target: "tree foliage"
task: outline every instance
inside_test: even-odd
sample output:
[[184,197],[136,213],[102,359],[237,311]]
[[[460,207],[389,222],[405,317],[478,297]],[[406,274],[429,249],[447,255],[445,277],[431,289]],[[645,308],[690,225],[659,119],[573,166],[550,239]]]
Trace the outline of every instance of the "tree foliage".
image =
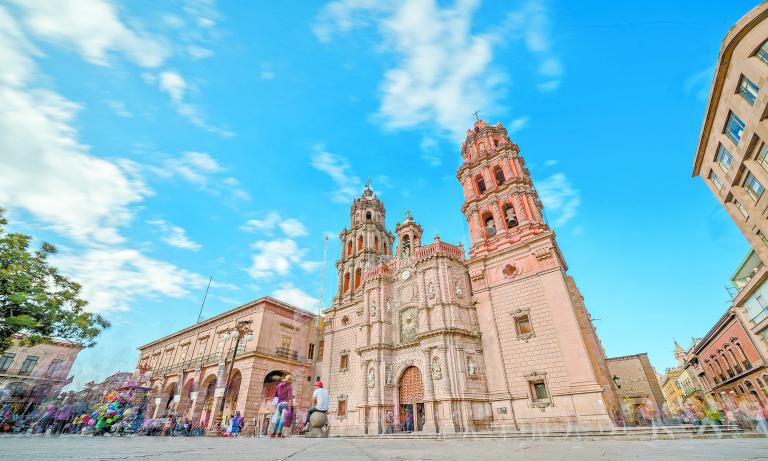
[[4,210],[0,207],[0,354],[16,341],[24,345],[32,345],[57,339],[63,340],[89,347],[95,345],[95,337],[111,325],[102,316],[85,311],[88,302],[79,297],[81,286],[61,274],[48,262],[48,257],[56,252],[56,247],[44,242],[38,250],[31,249],[31,236],[19,233],[5,233],[6,222]]

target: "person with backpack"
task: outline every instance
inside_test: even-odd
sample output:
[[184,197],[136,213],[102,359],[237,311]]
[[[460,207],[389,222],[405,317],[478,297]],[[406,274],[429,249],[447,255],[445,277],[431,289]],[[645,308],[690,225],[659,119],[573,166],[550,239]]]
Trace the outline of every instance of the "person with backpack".
[[282,415],[284,410],[293,397],[292,392],[292,375],[286,375],[276,388],[275,393],[275,400],[277,401],[275,414],[273,417],[273,430],[270,438],[283,438],[282,432],[284,421]]

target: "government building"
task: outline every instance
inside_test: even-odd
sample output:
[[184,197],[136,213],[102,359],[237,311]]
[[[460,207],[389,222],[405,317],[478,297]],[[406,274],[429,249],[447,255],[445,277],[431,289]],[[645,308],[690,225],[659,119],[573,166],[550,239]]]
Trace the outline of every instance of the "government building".
[[542,218],[542,205],[517,145],[511,142],[504,127],[478,120],[469,131],[460,151],[464,161],[456,173],[465,194],[461,210],[468,222],[471,238],[468,256],[465,248],[443,242],[437,236],[426,242],[419,224],[408,211],[392,232],[385,227],[385,206],[368,186],[351,207],[349,227],[341,232],[342,253],[338,263],[338,291],[330,308],[324,311],[324,354],[317,368],[331,394],[329,418],[333,433],[383,433],[405,429],[428,432],[527,430],[536,427],[561,428],[609,428],[623,421],[616,386],[610,376],[604,352],[581,296],[555,240],[555,234]]

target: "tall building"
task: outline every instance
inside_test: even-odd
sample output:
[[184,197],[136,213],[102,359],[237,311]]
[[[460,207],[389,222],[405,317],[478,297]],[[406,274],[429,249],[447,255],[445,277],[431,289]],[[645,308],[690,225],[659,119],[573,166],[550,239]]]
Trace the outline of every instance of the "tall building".
[[768,206],[768,195],[763,194],[768,182],[768,127],[765,122],[768,108],[768,3],[763,2],[737,22],[725,37],[719,55],[694,162],[693,175],[702,177],[712,192],[727,211],[762,260],[768,262],[768,219],[764,211]]
[[[255,418],[262,424],[271,417],[274,410],[271,404],[277,383],[287,375],[292,375],[296,409],[304,412],[308,409],[313,388],[315,354],[322,353],[315,315],[271,297],[263,297],[139,347],[140,356],[136,368],[147,376],[154,397],[148,415],[176,414],[210,426],[240,410],[252,431]],[[238,340],[230,332],[238,325],[245,325],[252,331]]]
[[646,415],[657,415],[666,413],[664,406],[666,402],[655,371],[648,358],[647,353],[640,353],[631,355],[608,358],[608,365],[612,378],[616,382],[626,424],[640,424],[638,409],[643,408]]
[[619,403],[603,350],[575,282],[566,272],[567,268],[552,231],[542,218],[541,204],[517,145],[511,142],[504,127],[477,120],[460,149],[464,160],[457,173],[466,197],[461,208],[469,224],[471,243],[468,260],[464,248],[443,242],[436,235],[431,243],[423,243],[422,228],[407,211],[404,220],[395,226],[396,237],[385,229],[385,207],[368,186],[352,206],[350,228],[340,232],[343,253],[337,264],[339,271],[338,293],[325,315],[325,350],[321,370],[331,394],[329,418],[335,433],[384,432],[412,426],[415,430],[450,432],[474,430],[524,429],[543,423],[553,427],[610,427],[621,420]]
[[0,358],[0,404],[10,403],[17,412],[24,413],[33,409],[36,405],[48,399],[58,396],[64,386],[70,383],[72,378],[68,376],[72,366],[78,354],[84,347],[64,341],[51,341],[53,342],[29,346],[23,346],[15,342],[13,346],[4,352]]

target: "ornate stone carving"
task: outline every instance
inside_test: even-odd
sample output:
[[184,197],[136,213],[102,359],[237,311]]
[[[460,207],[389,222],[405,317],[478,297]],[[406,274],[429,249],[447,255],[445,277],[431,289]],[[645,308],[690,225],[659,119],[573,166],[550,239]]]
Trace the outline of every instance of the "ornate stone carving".
[[468,376],[473,377],[477,376],[477,364],[475,358],[472,356],[468,356],[467,359],[467,372]]
[[400,338],[402,343],[406,343],[415,341],[418,331],[418,310],[415,308],[410,308],[402,311],[400,314]]
[[376,303],[372,303],[370,306],[370,315],[373,320],[377,315],[377,307]]
[[367,378],[367,386],[372,389],[375,385],[375,369],[372,367],[368,369]]
[[520,266],[516,264],[507,264],[501,271],[504,278],[514,278],[521,274],[522,270]]
[[484,270],[485,269],[481,268],[480,269],[476,269],[469,272],[470,278],[473,280],[478,280],[482,278],[484,274]]
[[385,385],[392,385],[393,383],[393,374],[392,367],[390,366],[386,366],[385,373]]
[[552,257],[552,247],[544,247],[546,248],[541,248],[534,250],[534,255],[539,261]]
[[463,283],[459,280],[457,279],[455,283],[455,294],[457,298],[462,298],[463,296],[464,289],[463,288]]
[[431,367],[432,377],[434,380],[438,380],[442,379],[442,371],[440,363],[439,357],[436,356],[432,358],[431,363]]
[[386,308],[387,312],[391,312],[392,310],[392,303],[390,299],[387,299],[386,304]]
[[427,284],[427,296],[430,300],[435,298],[435,289],[434,282],[430,280]]

